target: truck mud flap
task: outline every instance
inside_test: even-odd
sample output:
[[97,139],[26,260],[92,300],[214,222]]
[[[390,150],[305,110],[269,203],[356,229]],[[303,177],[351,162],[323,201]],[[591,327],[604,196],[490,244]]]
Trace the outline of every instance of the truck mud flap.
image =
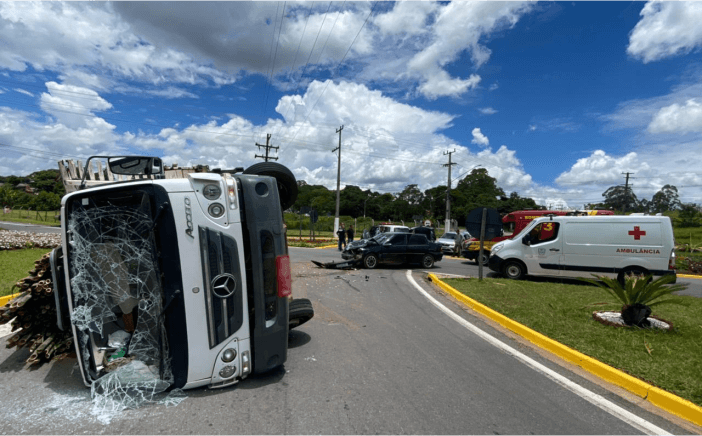
[[349,269],[358,267],[360,264],[360,260],[356,259],[348,260],[338,262],[330,262],[324,263],[312,260],[311,262],[318,266],[318,267],[330,269]]
[[292,329],[298,327],[311,319],[314,315],[314,310],[311,301],[308,299],[301,298],[292,300],[289,305],[289,328]]

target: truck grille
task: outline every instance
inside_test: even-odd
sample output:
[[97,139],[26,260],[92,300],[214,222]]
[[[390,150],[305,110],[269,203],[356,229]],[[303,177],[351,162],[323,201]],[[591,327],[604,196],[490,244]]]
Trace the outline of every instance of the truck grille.
[[239,330],[243,323],[243,288],[239,265],[237,245],[235,239],[223,233],[199,226],[200,250],[204,282],[203,291],[207,313],[208,336],[210,349],[224,341]]

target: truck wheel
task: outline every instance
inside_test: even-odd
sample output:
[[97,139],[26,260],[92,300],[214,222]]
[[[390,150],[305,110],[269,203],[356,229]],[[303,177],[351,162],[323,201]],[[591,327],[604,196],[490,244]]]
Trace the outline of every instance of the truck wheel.
[[[482,259],[482,262],[483,266],[488,266],[489,260],[489,254],[485,254],[484,252]],[[479,264],[479,261],[477,257],[476,258],[475,260],[476,264]]]
[[297,199],[298,193],[298,188],[296,178],[289,169],[283,165],[275,162],[260,162],[249,167],[243,172],[246,174],[270,176],[276,178],[282,210],[287,210],[294,204]]
[[289,328],[292,329],[301,325],[310,320],[314,315],[314,310],[312,304],[309,299],[293,299],[289,304]]
[[645,269],[639,268],[627,268],[620,272],[617,279],[623,288],[625,285],[627,276],[645,276],[649,274]]
[[518,280],[522,279],[525,275],[525,270],[524,266],[520,263],[515,261],[508,261],[503,267],[502,272],[505,277],[514,280]]
[[422,259],[422,266],[425,268],[432,268],[434,264],[434,259],[432,255],[428,254],[426,255],[424,255]]
[[374,269],[377,265],[378,261],[377,256],[373,254],[370,254],[363,258],[363,263],[366,269]]

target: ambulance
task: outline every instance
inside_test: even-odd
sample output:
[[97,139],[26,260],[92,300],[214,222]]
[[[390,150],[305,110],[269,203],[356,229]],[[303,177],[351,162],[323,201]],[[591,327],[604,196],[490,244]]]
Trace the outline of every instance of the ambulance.
[[[531,221],[537,218],[550,215],[559,216],[588,216],[615,215],[611,210],[578,210],[570,211],[548,210],[523,210],[509,213],[501,219],[503,226],[513,234],[509,235],[501,235],[491,238],[486,238],[483,248],[484,252],[483,257],[483,265],[487,266],[491,248],[497,243],[501,241],[510,239],[515,235],[519,234]],[[463,242],[462,251],[462,256],[478,263],[480,244],[479,238],[475,237]],[[479,236],[479,232],[472,232],[470,233]],[[466,226],[470,226],[467,221]]]
[[617,278],[622,284],[626,275],[650,274],[654,276],[675,275],[675,259],[673,231],[670,218],[662,216],[550,216],[535,219],[514,238],[494,244],[488,263],[490,270],[498,272],[511,279],[522,279],[525,275],[567,277],[590,277],[594,274]]

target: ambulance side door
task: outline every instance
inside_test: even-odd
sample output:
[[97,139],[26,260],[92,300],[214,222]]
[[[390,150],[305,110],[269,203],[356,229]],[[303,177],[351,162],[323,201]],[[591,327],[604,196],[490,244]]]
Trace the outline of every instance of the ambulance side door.
[[540,275],[560,275],[561,271],[562,243],[561,224],[557,222],[547,221],[539,224],[528,233],[530,245],[525,250],[525,254],[524,258],[527,268],[529,274]]

